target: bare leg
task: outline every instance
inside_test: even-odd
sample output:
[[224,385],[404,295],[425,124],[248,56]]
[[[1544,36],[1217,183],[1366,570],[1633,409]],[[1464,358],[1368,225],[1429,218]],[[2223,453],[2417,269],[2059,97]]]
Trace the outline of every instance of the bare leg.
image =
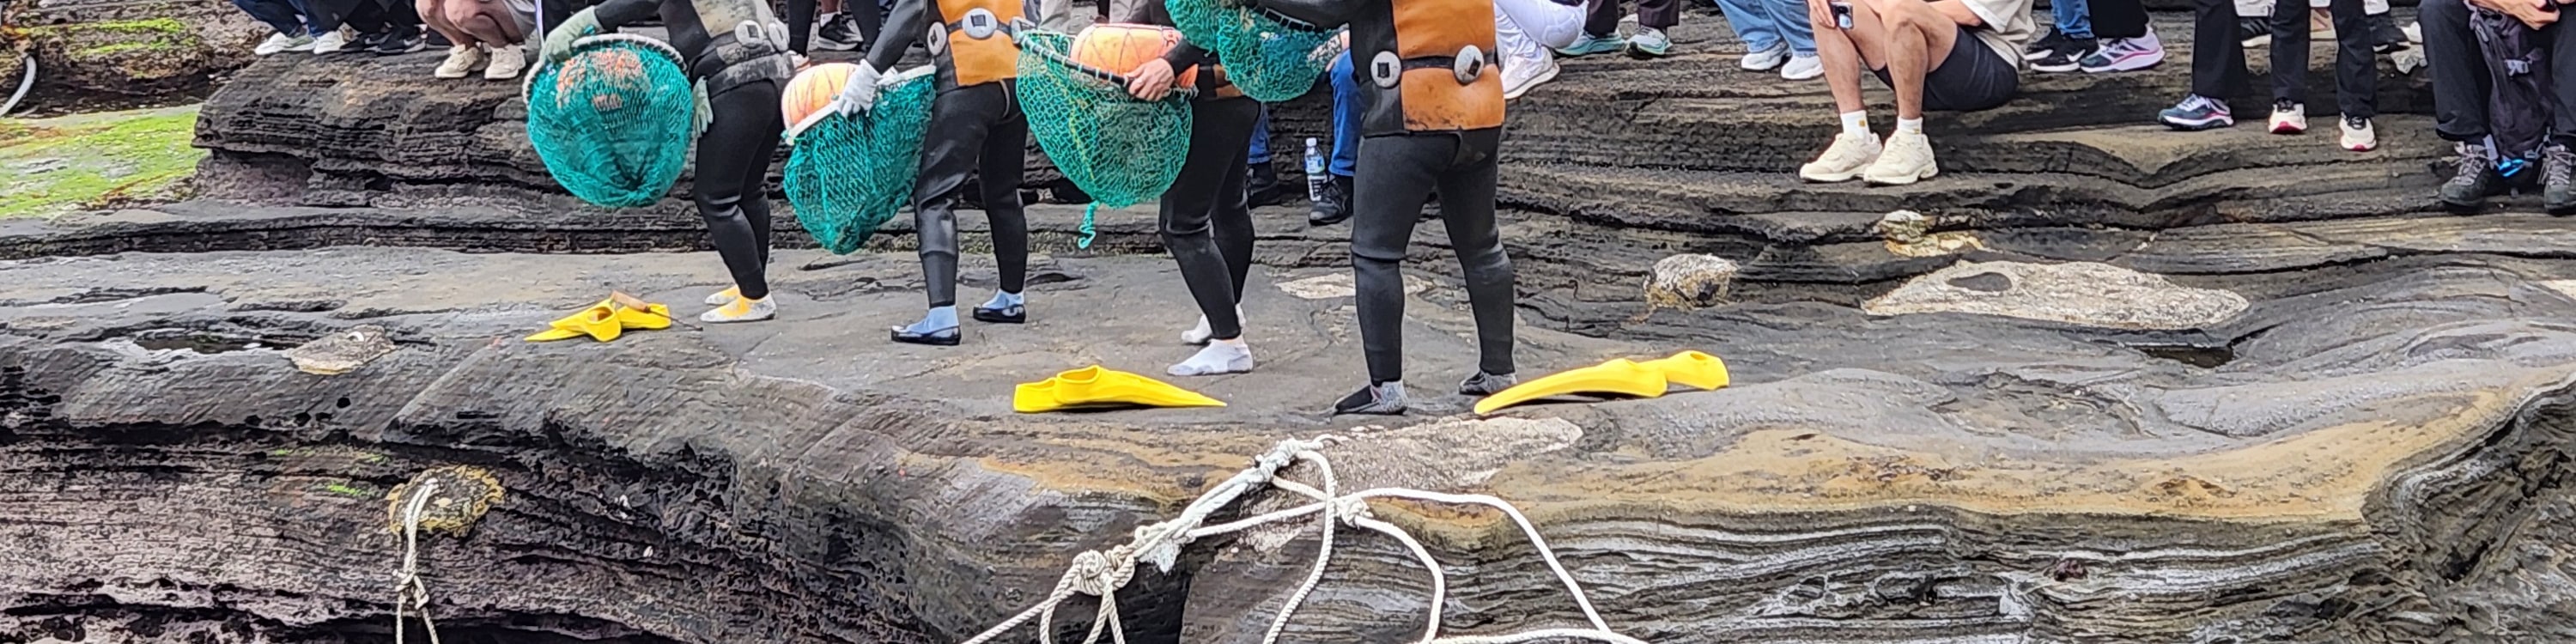
[[445,8],[446,0],[418,0],[414,6],[425,26],[447,38],[452,44],[467,45],[475,44],[478,40],[461,29],[449,18]]
[[1885,28],[1882,33],[1888,39],[1880,46],[1886,58],[1889,81],[1895,91],[1898,119],[1921,119],[1924,78],[1939,61],[1943,61],[1957,43],[1958,25],[1927,3],[1916,0],[1869,0],[1874,3]]
[[1819,56],[1824,64],[1826,76],[1838,113],[1860,112],[1866,107],[1860,84],[1863,68],[1876,69],[1885,66],[1887,58],[1882,48],[1884,28],[1875,10],[1865,2],[1852,2],[1852,29],[1842,30],[1833,17],[1826,0],[1809,0],[1809,18],[1813,28]]

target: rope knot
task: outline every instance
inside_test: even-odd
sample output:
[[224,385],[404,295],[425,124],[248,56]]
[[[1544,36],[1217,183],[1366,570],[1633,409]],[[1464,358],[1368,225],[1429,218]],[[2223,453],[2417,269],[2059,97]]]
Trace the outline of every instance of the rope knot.
[[1105,597],[1121,588],[1131,580],[1133,575],[1133,563],[1123,547],[1111,549],[1117,558],[1099,551],[1084,551],[1076,556],[1059,584],[1079,594]]

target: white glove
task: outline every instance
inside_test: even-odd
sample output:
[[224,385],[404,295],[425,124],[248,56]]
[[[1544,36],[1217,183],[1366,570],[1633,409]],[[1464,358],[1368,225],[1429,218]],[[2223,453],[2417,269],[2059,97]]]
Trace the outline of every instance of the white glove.
[[872,106],[878,92],[879,72],[866,62],[856,64],[856,70],[851,73],[836,101],[844,115],[867,110]]

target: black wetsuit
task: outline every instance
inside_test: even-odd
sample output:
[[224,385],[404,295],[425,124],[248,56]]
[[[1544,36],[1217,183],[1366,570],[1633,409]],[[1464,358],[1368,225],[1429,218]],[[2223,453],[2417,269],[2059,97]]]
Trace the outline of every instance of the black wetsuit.
[[[1020,294],[1025,285],[1029,246],[1026,220],[1019,193],[1028,128],[1014,92],[1016,48],[1001,27],[1031,11],[1017,0],[898,0],[866,61],[875,69],[888,73],[914,43],[929,45],[935,60],[938,90],[919,164],[919,174],[913,196],[918,240],[929,306],[935,308],[956,304],[958,245],[954,212],[968,176],[978,176],[983,208],[989,221],[1001,291]],[[989,20],[991,29],[979,38],[974,34],[986,26],[967,24],[973,20]],[[980,18],[966,15],[975,9],[984,12]]]
[[698,142],[691,193],[710,229],[712,240],[743,298],[760,301],[770,295],[764,272],[770,253],[771,213],[763,189],[767,170],[784,128],[779,99],[789,68],[784,56],[783,27],[777,25],[763,0],[609,0],[596,6],[595,15],[603,32],[659,14],[668,31],[669,42],[685,57],[691,78],[705,83],[713,116]]
[[[1502,106],[1489,0],[1258,0],[1261,5],[1294,19],[1320,25],[1349,25],[1352,56],[1365,108],[1354,180],[1352,246],[1358,319],[1372,384],[1403,379],[1401,329],[1405,299],[1401,271],[1413,229],[1427,197],[1437,192],[1451,246],[1461,262],[1478,338],[1481,372],[1499,375],[1514,373],[1514,275],[1501,245],[1493,207]],[[1399,25],[1409,33],[1410,52],[1398,44]],[[1465,82],[1459,79],[1461,68],[1475,70]],[[1482,61],[1481,65],[1460,65],[1460,59]]]
[[[1250,268],[1254,240],[1245,184],[1249,143],[1261,106],[1223,81],[1214,56],[1183,40],[1163,57],[1176,73],[1197,66],[1189,152],[1175,182],[1160,198],[1159,223],[1162,237],[1177,262],[1194,301],[1208,321],[1212,339],[1229,340],[1241,337],[1241,322],[1236,312]],[[1143,1],[1130,22],[1167,26],[1172,24],[1163,2]]]

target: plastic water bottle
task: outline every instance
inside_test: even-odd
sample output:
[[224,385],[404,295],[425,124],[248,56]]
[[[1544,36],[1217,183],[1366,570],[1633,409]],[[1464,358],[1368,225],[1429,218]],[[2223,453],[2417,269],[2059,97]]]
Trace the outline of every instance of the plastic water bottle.
[[1319,152],[1316,138],[1306,138],[1303,161],[1310,202],[1322,202],[1324,187],[1327,181],[1326,167],[1324,158]]

